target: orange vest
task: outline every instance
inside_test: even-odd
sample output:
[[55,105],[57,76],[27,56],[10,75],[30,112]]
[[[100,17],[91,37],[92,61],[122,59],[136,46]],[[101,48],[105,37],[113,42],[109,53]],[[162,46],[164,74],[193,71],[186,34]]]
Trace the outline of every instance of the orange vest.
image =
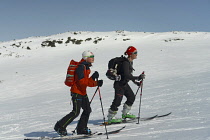
[[83,70],[84,74],[84,78],[83,78],[79,80],[78,81],[78,76],[76,73],[75,78],[75,83],[73,85],[70,90],[71,92],[79,94],[84,96],[84,95],[88,94],[86,92],[86,88],[89,87],[93,87],[97,86],[97,81],[95,81],[90,77],[89,79],[89,74],[91,73],[90,69],[86,70],[86,66],[84,64],[84,72]]

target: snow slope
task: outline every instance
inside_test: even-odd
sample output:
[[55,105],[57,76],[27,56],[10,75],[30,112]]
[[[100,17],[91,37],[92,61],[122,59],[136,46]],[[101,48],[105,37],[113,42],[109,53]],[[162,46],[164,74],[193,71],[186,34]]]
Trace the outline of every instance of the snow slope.
[[[160,33],[138,32],[116,31],[114,32],[70,32],[44,37],[34,37],[6,42],[0,42],[0,126],[0,139],[9,140],[20,140],[26,137],[49,136],[58,136],[53,130],[55,122],[71,111],[72,107],[70,103],[69,88],[64,85],[64,81],[67,67],[71,59],[80,60],[82,52],[86,50],[91,50],[95,55],[95,62],[92,68],[93,73],[96,69],[100,74],[100,78],[104,80],[104,84],[101,90],[103,104],[106,116],[114,96],[114,92],[112,87],[113,81],[108,80],[105,75],[108,61],[112,58],[123,54],[127,47],[132,45],[138,48],[138,59],[134,60],[135,75],[138,75],[145,70],[146,78],[144,82],[141,111],[141,117],[151,116],[155,114],[162,114],[172,112],[170,116],[143,122],[139,124],[126,124],[126,128],[120,133],[115,135],[109,135],[110,139],[115,140],[119,139],[124,140],[131,139],[139,139],[148,140],[152,139],[159,140],[210,140],[210,111],[209,113],[210,98],[209,94],[210,88],[210,33],[206,32],[168,32]],[[96,125],[103,120],[98,93],[91,104],[92,111],[88,127],[93,131],[105,132],[104,127]],[[139,93],[132,108],[131,113],[138,115],[139,97]],[[78,117],[66,128],[70,133],[76,126]],[[108,130],[113,130],[125,124],[107,126]],[[88,88],[88,93],[90,99],[96,88]],[[49,47],[47,41],[54,41],[55,47]],[[137,88],[132,82],[130,84],[135,93]],[[71,39],[79,40],[76,45],[72,41],[67,41]],[[120,107],[117,117],[121,116],[122,105]],[[106,139],[106,136],[101,136],[93,139]]]

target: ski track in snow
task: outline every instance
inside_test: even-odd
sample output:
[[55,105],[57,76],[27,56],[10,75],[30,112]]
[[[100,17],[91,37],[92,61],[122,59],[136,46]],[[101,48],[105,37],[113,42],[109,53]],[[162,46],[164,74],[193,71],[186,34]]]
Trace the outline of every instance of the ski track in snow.
[[[131,32],[124,31],[120,32],[82,32],[76,35],[70,32],[46,37],[34,37],[20,40],[5,42],[0,42],[0,63],[1,67],[0,72],[0,109],[1,113],[0,120],[0,139],[9,140],[21,140],[26,137],[57,136],[53,129],[55,123],[62,117],[71,111],[70,99],[69,88],[64,85],[64,81],[67,67],[71,59],[81,60],[81,53],[85,50],[91,50],[95,55],[95,62],[91,69],[93,73],[96,69],[99,73],[101,79],[105,80],[101,91],[105,117],[114,97],[112,85],[113,81],[108,80],[105,75],[108,61],[112,58],[121,55],[128,46],[132,45],[138,48],[138,59],[134,61],[134,75],[138,75],[145,70],[146,78],[144,82],[141,111],[141,117],[147,117],[157,114],[161,115],[169,112],[173,113],[169,116],[148,121],[141,121],[140,124],[131,123],[107,126],[108,130],[114,130],[126,125],[126,128],[118,134],[109,135],[110,139],[115,140],[119,139],[124,140],[130,139],[157,140],[210,140],[210,115],[209,111],[210,99],[209,93],[210,89],[210,66],[209,62],[210,58],[210,50],[209,46],[210,40],[210,33],[202,32],[179,32],[151,33]],[[94,125],[103,122],[103,118],[98,94],[97,93],[91,105],[93,111],[91,114],[88,126],[93,131],[105,132],[104,126]],[[73,38],[84,40],[91,37],[93,41],[82,42],[82,45],[67,44],[63,43],[53,48],[49,47],[42,48],[41,43],[47,39],[55,40],[62,39],[65,41],[70,36]],[[137,115],[139,107],[139,94],[138,94],[132,108],[131,113]],[[67,128],[69,133],[77,126],[78,116]],[[88,95],[90,100],[95,90],[95,88],[88,88]],[[12,44],[19,44],[21,41],[24,48],[11,47]],[[93,42],[96,37],[104,38],[95,45]],[[135,94],[137,88],[131,81],[129,83]],[[89,139],[106,139],[106,136],[97,136]],[[122,105],[120,105],[117,117],[121,116]],[[31,50],[25,50],[26,46],[30,46]],[[122,104],[126,101],[124,97]],[[128,38],[131,40],[123,41]]]

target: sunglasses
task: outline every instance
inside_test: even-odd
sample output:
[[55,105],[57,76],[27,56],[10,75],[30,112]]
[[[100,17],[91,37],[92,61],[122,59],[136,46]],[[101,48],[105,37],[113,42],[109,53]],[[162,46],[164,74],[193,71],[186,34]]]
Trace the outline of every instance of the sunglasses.
[[92,56],[88,56],[88,58],[94,58],[94,55],[90,55]]
[[137,54],[137,50],[136,52],[131,53],[133,54]]

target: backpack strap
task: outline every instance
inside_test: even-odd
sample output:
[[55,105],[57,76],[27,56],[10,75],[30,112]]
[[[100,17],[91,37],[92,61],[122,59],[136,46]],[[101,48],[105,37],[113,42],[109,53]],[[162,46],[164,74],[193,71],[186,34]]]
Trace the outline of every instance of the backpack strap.
[[78,77],[78,81],[79,80],[84,78],[84,71],[86,68],[87,67],[83,64],[79,64],[76,70],[76,73]]

